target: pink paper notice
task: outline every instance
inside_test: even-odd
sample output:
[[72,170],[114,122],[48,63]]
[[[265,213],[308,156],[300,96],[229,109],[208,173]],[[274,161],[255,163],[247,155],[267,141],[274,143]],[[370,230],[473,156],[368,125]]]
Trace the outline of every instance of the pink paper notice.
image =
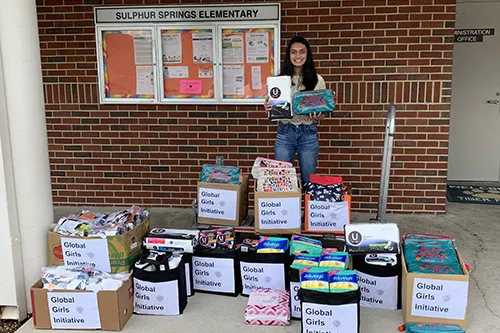
[[202,93],[202,81],[200,80],[181,80],[180,83],[180,93],[183,94],[198,95]]

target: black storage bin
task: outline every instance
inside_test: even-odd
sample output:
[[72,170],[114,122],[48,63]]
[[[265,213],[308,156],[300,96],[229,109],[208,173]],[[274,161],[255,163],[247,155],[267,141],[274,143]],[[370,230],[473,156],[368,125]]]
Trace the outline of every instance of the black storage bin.
[[[156,260],[148,259],[148,253],[144,253],[138,261],[147,265],[141,268],[134,267],[133,271],[134,297],[134,312],[138,314],[159,315],[177,315],[182,314],[187,304],[185,265],[185,258],[183,257],[177,268],[170,269],[168,263],[168,259],[170,255],[163,254],[159,255]],[[149,271],[149,269],[154,269],[154,271]]]
[[337,293],[328,293],[312,290],[300,289],[298,294],[301,301],[301,308],[302,316],[301,321],[302,333],[315,332],[338,332],[359,333],[360,323],[360,290]]
[[[367,262],[367,255],[352,255],[353,269],[357,271],[358,281],[361,293],[361,306],[366,307],[386,309],[394,310],[401,309],[401,304],[402,272],[401,255],[399,253],[396,257],[396,263],[388,262],[383,266]],[[375,256],[379,254],[368,255],[368,258]]]
[[211,250],[202,248],[196,249],[192,259],[193,289],[197,291],[237,297],[241,291],[241,284],[239,262],[236,250],[220,249],[215,249]]
[[252,289],[286,290],[289,288],[288,275],[289,264],[288,261],[288,253],[258,253],[255,251],[244,252],[242,251],[238,251],[240,266],[240,275],[242,283],[242,290],[241,294],[248,297]]

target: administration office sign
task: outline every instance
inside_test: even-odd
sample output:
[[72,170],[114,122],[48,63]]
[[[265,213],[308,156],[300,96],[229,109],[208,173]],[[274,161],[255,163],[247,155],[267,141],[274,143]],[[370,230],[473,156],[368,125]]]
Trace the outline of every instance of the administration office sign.
[[484,28],[480,29],[455,29],[454,36],[454,43],[464,43],[483,42],[483,36],[493,36],[495,32],[495,28]]

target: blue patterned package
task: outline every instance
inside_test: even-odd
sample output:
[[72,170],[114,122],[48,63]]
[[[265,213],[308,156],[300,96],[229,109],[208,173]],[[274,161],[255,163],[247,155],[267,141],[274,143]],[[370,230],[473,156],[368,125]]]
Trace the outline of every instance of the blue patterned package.
[[202,168],[199,181],[202,182],[212,183],[235,184],[240,184],[241,176],[241,171],[238,167],[222,165],[213,165],[205,164]]
[[293,110],[293,114],[306,115],[314,113],[329,113],[335,111],[335,97],[334,92],[330,90],[325,89],[323,90],[319,90],[303,92],[296,92],[293,96],[292,106]]
[[413,262],[408,263],[408,273],[425,274],[439,274],[458,275],[462,275],[463,273],[462,267],[458,264],[443,264],[437,263]]
[[459,264],[455,249],[452,247],[448,247],[421,245],[415,245],[413,246],[405,244],[405,257],[408,262],[440,263],[445,264]]
[[413,323],[407,323],[406,328],[406,333],[438,333],[442,332],[453,333],[465,333],[465,331],[458,326],[454,325],[442,324],[433,324]]

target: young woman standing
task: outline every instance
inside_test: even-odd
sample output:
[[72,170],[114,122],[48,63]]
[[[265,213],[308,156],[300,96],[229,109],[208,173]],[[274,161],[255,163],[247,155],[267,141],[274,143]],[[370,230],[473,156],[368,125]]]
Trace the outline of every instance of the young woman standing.
[[[300,169],[302,184],[307,183],[311,174],[316,173],[317,162],[319,154],[319,146],[317,130],[318,121],[324,118],[324,114],[314,114],[308,115],[294,115],[292,119],[282,119],[278,121],[277,135],[274,148],[274,159],[293,163],[295,156],[297,152]],[[294,36],[288,43],[280,75],[286,75],[291,77],[292,81],[292,94],[299,91],[308,91],[326,89],[326,85],[324,79],[317,73],[313,62],[313,58],[309,42],[305,38],[298,36]],[[270,110],[272,104],[266,101],[265,105],[266,111]]]

